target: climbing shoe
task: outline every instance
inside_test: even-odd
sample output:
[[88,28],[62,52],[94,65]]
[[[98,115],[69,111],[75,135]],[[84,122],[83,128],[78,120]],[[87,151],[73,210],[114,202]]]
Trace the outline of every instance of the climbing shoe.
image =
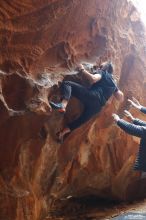
[[64,107],[62,103],[55,103],[51,101],[49,102],[51,106],[53,109],[57,109],[60,113],[65,113],[66,109]]

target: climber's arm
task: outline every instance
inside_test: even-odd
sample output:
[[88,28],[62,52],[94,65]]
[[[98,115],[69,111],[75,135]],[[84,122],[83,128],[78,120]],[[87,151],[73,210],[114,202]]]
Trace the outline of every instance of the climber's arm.
[[97,73],[98,74],[94,74],[94,75],[89,72],[86,70],[85,69],[83,65],[81,63],[79,66],[79,70],[84,74],[89,81],[91,85],[95,83],[101,79],[102,77],[102,75]]

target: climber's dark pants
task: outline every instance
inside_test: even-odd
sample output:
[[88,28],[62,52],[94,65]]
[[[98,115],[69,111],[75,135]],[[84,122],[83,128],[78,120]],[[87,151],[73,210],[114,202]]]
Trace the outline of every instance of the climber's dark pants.
[[80,126],[82,124],[89,120],[92,116],[99,112],[100,112],[102,106],[101,105],[99,99],[99,95],[98,93],[88,89],[85,87],[77,83],[70,81],[64,81],[61,86],[62,96],[63,94],[63,99],[69,100],[71,96],[73,96],[80,100],[84,105],[84,110],[80,117],[75,120],[67,125],[70,129],[71,130],[73,130]]

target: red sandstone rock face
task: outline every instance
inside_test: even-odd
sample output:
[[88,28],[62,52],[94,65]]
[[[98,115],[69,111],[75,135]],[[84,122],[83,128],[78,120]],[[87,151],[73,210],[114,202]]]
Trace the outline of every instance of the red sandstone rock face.
[[[93,194],[98,196],[107,198],[128,199],[144,193],[144,191],[136,191],[135,174],[132,169],[138,147],[138,140],[127,135],[114,125],[111,118],[112,111],[121,114],[126,105],[126,97],[136,96],[143,105],[146,98],[145,70],[146,62],[145,31],[134,7],[128,0],[91,0],[40,0],[35,1],[1,0],[0,5],[0,83],[1,87],[0,102],[0,112],[1,116],[0,125],[0,174],[0,218],[9,220],[16,219],[42,219],[51,205],[51,200],[71,196],[81,196]],[[55,134],[60,128],[64,118],[57,113],[49,113],[48,97],[58,99],[59,95],[58,84],[75,66],[80,61],[95,61],[96,57],[102,61],[110,58],[116,65],[116,74],[120,88],[125,94],[125,102],[120,106],[113,98],[103,109],[100,115],[95,117],[87,123],[73,132],[68,137],[62,145],[58,144],[55,139]],[[71,100],[65,119],[70,121],[79,113],[80,105],[76,100]],[[48,132],[46,139],[40,138],[39,132],[45,122]],[[80,76],[67,76],[76,80],[80,80]],[[133,111],[134,115],[141,117],[138,113]]]

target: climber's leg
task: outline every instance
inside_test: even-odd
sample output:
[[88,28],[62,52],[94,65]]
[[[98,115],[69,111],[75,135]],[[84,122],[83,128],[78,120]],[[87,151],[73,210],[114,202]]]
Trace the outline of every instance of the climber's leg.
[[90,93],[90,91],[85,87],[77,83],[70,81],[64,81],[61,86],[62,97],[62,101],[59,103],[55,103],[51,101],[50,104],[52,108],[58,109],[59,112],[65,112],[66,110],[67,105],[69,100],[71,96],[73,96],[77,98],[84,104],[87,102],[88,97]]
[[93,116],[101,111],[101,107],[100,105],[95,107],[93,106],[89,107],[85,107],[85,108],[83,112],[79,118],[78,118],[74,121],[68,124],[68,127],[71,131],[79,127],[86,122],[92,118],[92,116]]
[[85,109],[79,118],[78,118],[74,121],[68,124],[62,131],[58,133],[58,139],[63,140],[65,136],[71,132],[73,130],[77,128],[86,122],[94,116],[95,114],[100,112],[101,110],[101,106],[98,102],[98,100],[96,100],[96,103],[92,103],[94,104],[90,107],[85,107]]

